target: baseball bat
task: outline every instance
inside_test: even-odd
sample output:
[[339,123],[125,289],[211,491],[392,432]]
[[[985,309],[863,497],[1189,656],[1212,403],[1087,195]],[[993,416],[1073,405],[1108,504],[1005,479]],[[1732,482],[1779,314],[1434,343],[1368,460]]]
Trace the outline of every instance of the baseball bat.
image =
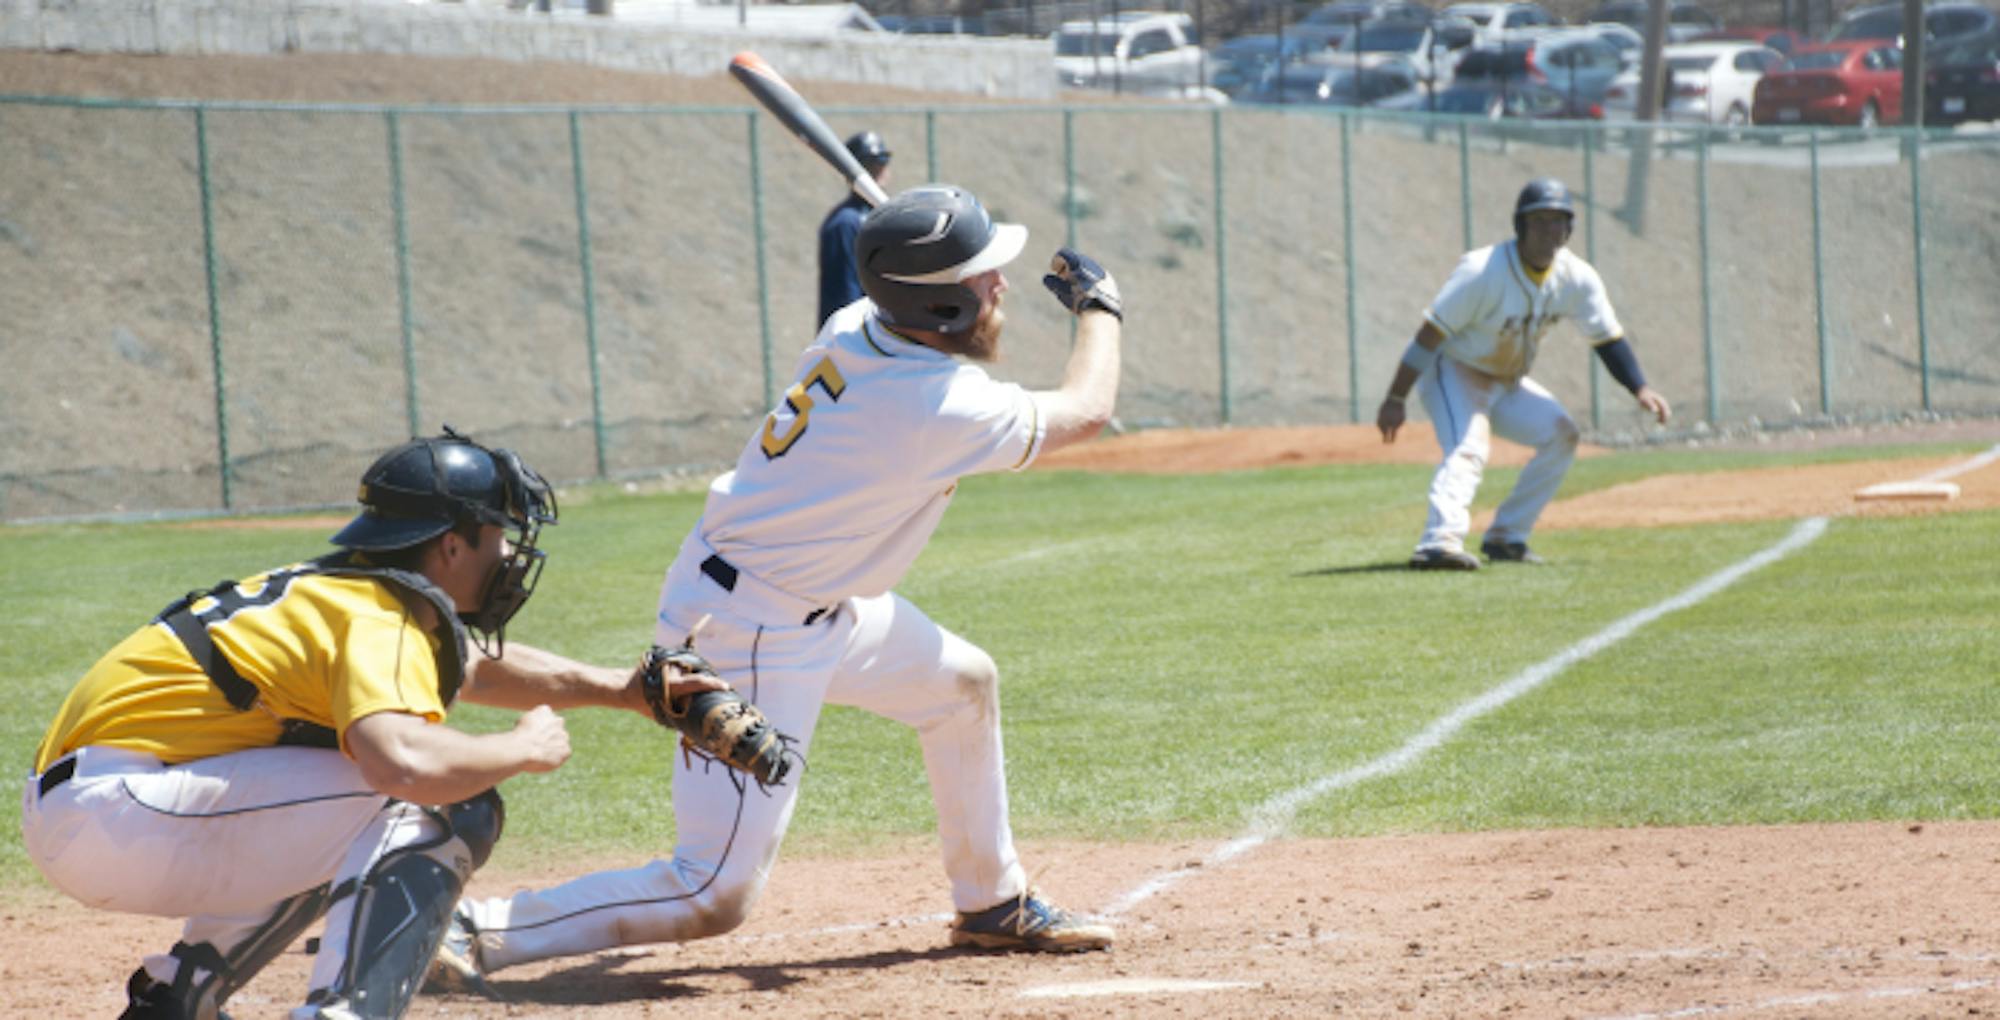
[[887,194],[838,139],[817,112],[767,63],[754,52],[744,51],[735,55],[730,64],[730,73],[785,127],[806,144],[845,178],[852,190],[873,207],[878,207],[888,200]]

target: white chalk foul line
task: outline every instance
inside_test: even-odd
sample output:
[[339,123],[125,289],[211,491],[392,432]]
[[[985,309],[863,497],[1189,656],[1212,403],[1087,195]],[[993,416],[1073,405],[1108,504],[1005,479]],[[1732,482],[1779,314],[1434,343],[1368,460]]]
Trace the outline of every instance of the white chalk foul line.
[[2000,459],[2000,445],[1997,445],[1961,464],[1948,466],[1921,477],[1918,481],[1927,482],[1942,481],[1983,467]]
[[1827,518],[1817,517],[1800,522],[1782,541],[1708,577],[1678,595],[1630,615],[1452,710],[1396,750],[1356,767],[1332,774],[1277,796],[1255,809],[1245,833],[1216,849],[1199,863],[1153,877],[1114,901],[1102,914],[1110,918],[1121,914],[1205,868],[1216,867],[1254,849],[1285,831],[1301,806],[1328,793],[1402,771],[1455,736],[1465,725],[1533,690],[1568,668],[1615,644],[1664,615],[1698,604],[1743,578],[1816,540],[1827,528]]

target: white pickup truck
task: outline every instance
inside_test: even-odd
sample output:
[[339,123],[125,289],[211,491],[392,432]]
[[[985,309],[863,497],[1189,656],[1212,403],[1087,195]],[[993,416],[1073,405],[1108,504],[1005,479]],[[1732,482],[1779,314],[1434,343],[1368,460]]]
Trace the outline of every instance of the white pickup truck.
[[1117,18],[1063,23],[1052,36],[1058,88],[1100,88],[1139,93],[1178,93],[1202,84],[1204,55],[1191,17],[1182,13],[1137,11],[1121,13]]

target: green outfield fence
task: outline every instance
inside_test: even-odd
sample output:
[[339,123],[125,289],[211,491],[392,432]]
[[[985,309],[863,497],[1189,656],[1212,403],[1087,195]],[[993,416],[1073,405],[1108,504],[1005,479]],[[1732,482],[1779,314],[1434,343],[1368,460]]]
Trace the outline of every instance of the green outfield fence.
[[[450,423],[567,481],[705,471],[732,460],[814,330],[816,224],[841,192],[831,174],[766,116],[746,108],[340,106],[0,98],[0,520],[191,514],[344,504],[368,459],[397,440]],[[1907,415],[2000,413],[2000,135],[1911,130],[1638,128],[1570,122],[1496,122],[1351,111],[1137,106],[829,109],[835,130],[878,129],[896,152],[891,189],[933,178],[972,187],[998,216],[1030,226],[1030,254],[1014,272],[1003,376],[1039,387],[1058,381],[1070,338],[1062,312],[1034,285],[1042,257],[1071,242],[1113,268],[1130,303],[1120,418],[1126,427],[1365,422],[1427,302],[1464,249],[1506,237],[1513,196],[1529,176],[1560,175],[1585,198],[1572,246],[1598,265],[1651,379],[1681,410],[1681,429]],[[1597,438],[1639,437],[1646,426],[1573,335],[1558,327],[1534,372]]]

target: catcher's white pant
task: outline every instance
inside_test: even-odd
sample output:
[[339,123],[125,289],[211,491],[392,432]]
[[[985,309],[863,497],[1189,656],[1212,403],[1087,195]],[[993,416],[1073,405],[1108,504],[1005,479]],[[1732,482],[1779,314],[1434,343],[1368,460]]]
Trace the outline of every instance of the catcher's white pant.
[[[698,570],[711,551],[691,537],[670,570],[663,591],[655,641],[677,646],[705,613],[712,618],[695,636],[694,648],[805,752],[824,703],[854,706],[917,729],[936,811],[944,866],[957,910],[979,910],[1019,895],[1026,885],[1009,828],[995,665],[986,653],[934,622],[896,593],[846,600],[810,625],[801,622],[816,608],[741,575],[730,593]],[[767,791],[721,764],[685,763],[677,754],[672,796],[678,835],[673,857],[630,869],[595,873],[550,889],[464,903],[478,932],[481,963],[489,971],[524,962],[632,944],[680,941],[721,934],[741,923],[770,873],[808,766]]]
[[[75,776],[43,795],[35,778],[27,780],[22,805],[22,829],[27,853],[51,884],[89,907],[186,919],[181,941],[212,944],[226,956],[272,918],[275,905],[330,881],[338,885],[363,874],[375,861],[395,848],[435,839],[443,829],[421,809],[387,798],[366,785],[355,763],[337,751],[297,747],[258,748],[169,766],[147,753],[110,747],[86,747],[77,752]],[[329,910],[310,988],[332,986],[345,959],[355,899],[348,895]],[[171,983],[179,960],[162,952],[144,959],[153,979]],[[300,1006],[293,1016],[314,1017],[315,1007]]]
[[1494,377],[1443,356],[1419,379],[1418,392],[1434,427],[1443,456],[1430,485],[1427,523],[1416,549],[1463,550],[1470,527],[1470,508],[1481,480],[1493,434],[1536,450],[1486,531],[1485,542],[1527,542],[1540,513],[1553,498],[1575,457],[1580,431],[1561,404],[1543,386],[1524,376],[1517,383]]

